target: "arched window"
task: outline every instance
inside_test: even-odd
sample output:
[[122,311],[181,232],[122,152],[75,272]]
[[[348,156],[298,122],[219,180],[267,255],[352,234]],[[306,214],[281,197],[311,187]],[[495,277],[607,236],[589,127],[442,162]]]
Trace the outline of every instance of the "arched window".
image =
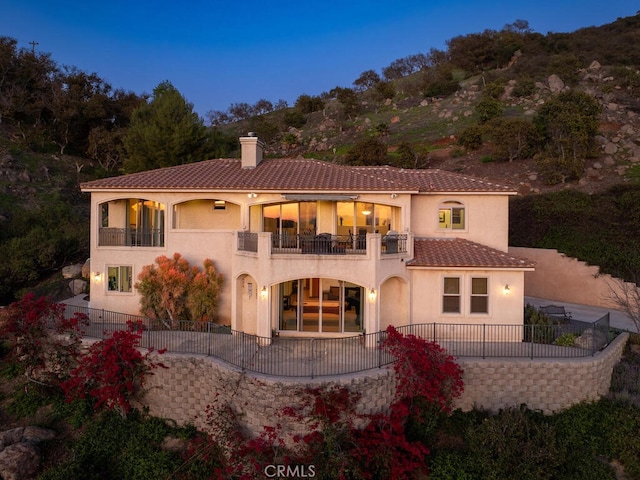
[[465,228],[466,217],[465,212],[465,206],[461,202],[455,201],[445,201],[439,205],[439,228],[447,230],[464,230]]

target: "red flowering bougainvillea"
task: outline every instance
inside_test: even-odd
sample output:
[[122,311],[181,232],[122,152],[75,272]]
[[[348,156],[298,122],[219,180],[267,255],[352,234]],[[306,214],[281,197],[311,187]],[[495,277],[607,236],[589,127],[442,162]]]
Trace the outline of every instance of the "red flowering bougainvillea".
[[[61,384],[62,388],[68,401],[89,396],[95,399],[95,408],[104,407],[117,410],[124,418],[132,407],[132,401],[140,398],[144,393],[143,389],[146,377],[152,374],[152,370],[157,367],[167,368],[161,363],[152,361],[149,357],[153,352],[153,348],[142,354],[137,347],[141,338],[141,325],[128,322],[127,330],[114,331],[111,337],[93,344],[86,353],[80,356],[78,360],[78,366],[72,370],[70,378]],[[158,350],[159,355],[166,350]]]
[[71,316],[65,315],[65,306],[51,301],[44,297],[37,297],[29,292],[19,301],[15,302],[2,312],[0,320],[0,338],[9,342],[10,352],[14,359],[23,365],[28,377],[49,383],[57,384],[66,377],[80,350],[82,331],[82,326],[88,323],[87,316],[79,312]]

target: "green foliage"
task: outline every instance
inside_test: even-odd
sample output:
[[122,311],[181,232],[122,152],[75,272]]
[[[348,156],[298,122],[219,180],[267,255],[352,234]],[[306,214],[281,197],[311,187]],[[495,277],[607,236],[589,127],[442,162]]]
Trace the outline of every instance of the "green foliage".
[[515,86],[514,85],[513,95],[520,98],[529,96],[534,94],[536,90],[535,82],[529,75],[524,75],[518,79]]
[[574,54],[563,54],[553,55],[550,60],[547,72],[549,75],[554,74],[558,75],[567,85],[574,85],[578,82],[579,76],[579,70],[585,66],[581,60]]
[[374,87],[375,98],[380,101],[383,101],[387,99],[393,99],[396,93],[395,87],[393,82],[383,81],[379,81],[381,82],[376,83]]
[[324,101],[318,96],[312,96],[305,94],[301,94],[297,99],[295,103],[295,108],[304,114],[307,114],[324,109]]
[[395,167],[408,169],[412,168],[416,168],[417,164],[417,155],[411,146],[408,142],[402,142],[398,147],[394,157],[393,164]]
[[43,480],[66,480],[72,478],[96,479],[101,478],[122,478],[142,480],[173,477],[183,464],[179,453],[168,451],[160,447],[166,435],[177,434],[176,429],[168,426],[163,420],[143,416],[137,413],[130,415],[126,420],[111,412],[105,412],[90,422],[82,435],[73,445],[73,456],[67,461],[48,471],[39,478]]
[[573,190],[567,190],[541,195],[514,198],[510,202],[509,245],[539,248],[554,248],[567,255],[600,267],[600,271],[633,282],[639,281],[640,263],[640,212],[637,207],[640,202],[640,187],[636,185],[620,185],[600,194],[591,195]]
[[482,124],[486,123],[490,120],[494,118],[499,117],[503,112],[503,107],[502,103],[498,100],[492,97],[483,97],[478,103],[475,110],[478,117],[478,121]]
[[207,144],[207,133],[203,122],[193,110],[193,105],[187,102],[174,86],[166,81],[161,83],[154,89],[153,100],[140,106],[133,111],[131,118],[131,124],[123,139],[126,156],[123,169],[128,173],[188,163],[205,159],[208,155]]
[[296,109],[288,110],[284,115],[284,125],[287,127],[300,128],[306,124],[306,119],[301,111]]
[[367,165],[383,165],[388,163],[387,147],[381,140],[376,137],[369,137],[356,143],[349,150],[346,155],[345,160],[348,165],[360,166]]
[[482,126],[477,124],[473,124],[458,133],[458,144],[470,150],[475,150],[479,149],[482,145],[483,141],[483,135],[486,129]]
[[498,160],[506,160],[510,161],[530,158],[534,152],[536,147],[536,130],[532,122],[521,118],[510,118],[498,117],[489,121],[487,125],[487,130],[492,140],[495,150],[495,155]]
[[574,346],[577,335],[573,333],[564,333],[555,339],[553,343],[556,345],[569,347]]
[[20,289],[34,284],[50,272],[63,266],[69,261],[84,256],[84,252],[88,251],[88,222],[79,209],[55,195],[51,195],[49,200],[30,210],[23,210],[16,207],[8,222],[5,222],[0,230],[0,249],[3,253],[3,262],[0,262],[0,303],[9,303],[15,300]]
[[584,159],[592,154],[595,145],[594,140],[597,133],[601,108],[599,104],[592,96],[581,92],[570,91],[561,93],[543,105],[533,120],[545,148],[537,164],[549,184],[558,183],[565,180],[579,177],[584,167]]
[[563,461],[563,451],[557,443],[555,428],[539,414],[522,408],[507,410],[496,416],[490,418],[467,433],[469,451],[474,460],[480,478],[500,480],[507,479],[528,479],[535,480],[556,478],[554,473]]

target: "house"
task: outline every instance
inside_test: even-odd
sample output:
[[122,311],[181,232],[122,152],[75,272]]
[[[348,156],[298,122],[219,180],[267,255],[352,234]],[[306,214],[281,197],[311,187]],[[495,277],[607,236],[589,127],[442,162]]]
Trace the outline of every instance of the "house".
[[522,323],[524,295],[524,272],[533,270],[534,263],[508,254],[508,201],[514,189],[480,179],[434,169],[407,170],[386,166],[347,166],[307,159],[263,159],[263,143],[253,134],[241,138],[242,159],[216,159],[82,183],[81,190],[91,194],[91,308],[137,314],[140,302],[135,287],[137,275],[160,255],[172,256],[177,251],[193,265],[200,265],[208,257],[226,278],[219,306],[219,321],[239,331],[270,338],[275,331],[281,336],[339,337],[382,330],[388,326],[421,323],[495,325]]

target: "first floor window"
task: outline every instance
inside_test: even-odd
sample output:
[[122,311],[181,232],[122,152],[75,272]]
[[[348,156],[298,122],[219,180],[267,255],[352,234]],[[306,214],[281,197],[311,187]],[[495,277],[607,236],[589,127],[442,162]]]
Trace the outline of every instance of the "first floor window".
[[121,292],[132,292],[132,266],[108,266],[108,291]]
[[472,313],[488,313],[488,279],[484,277],[475,277],[471,279],[471,288],[470,311]]
[[460,313],[460,277],[444,277],[443,302],[443,313]]

